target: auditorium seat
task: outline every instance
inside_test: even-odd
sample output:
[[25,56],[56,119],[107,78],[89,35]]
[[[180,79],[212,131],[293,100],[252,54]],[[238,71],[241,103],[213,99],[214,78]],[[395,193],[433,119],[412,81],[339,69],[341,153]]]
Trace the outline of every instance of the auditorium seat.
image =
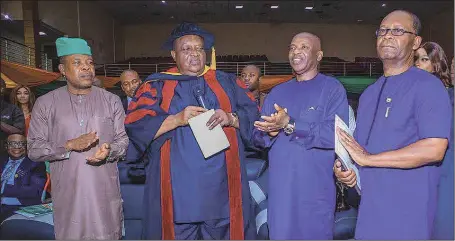
[[124,240],[141,240],[143,223],[142,224],[143,206],[143,199],[145,183],[145,169],[143,163],[128,163],[122,161],[118,163],[120,186],[123,203],[124,221],[125,233]]
[[[268,191],[268,167],[258,178],[249,181],[249,185],[251,194],[254,204],[254,210],[256,227],[257,237],[258,240],[265,240],[269,239],[269,231],[267,221],[268,194],[267,189]],[[248,159],[247,161],[247,170],[248,168]]]
[[336,212],[335,215],[334,236],[333,240],[344,240],[353,239],[355,234],[355,230],[357,219],[357,214],[358,212],[356,208],[351,207],[350,209],[344,211]]
[[13,220],[7,220],[3,222],[0,226],[0,240],[54,240],[55,238],[54,233],[54,229],[53,225],[43,222],[25,219],[17,219]]

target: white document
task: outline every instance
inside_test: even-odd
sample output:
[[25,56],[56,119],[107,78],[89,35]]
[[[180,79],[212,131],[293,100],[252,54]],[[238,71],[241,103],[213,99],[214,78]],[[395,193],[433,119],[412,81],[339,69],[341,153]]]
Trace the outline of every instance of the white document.
[[216,112],[212,109],[188,120],[189,124],[201,150],[203,154],[206,159],[217,153],[224,150],[230,146],[229,142],[225,133],[220,125],[215,126],[211,131],[207,125],[207,123],[211,116]]
[[337,115],[335,115],[335,153],[337,154],[338,158],[341,162],[344,169],[345,170],[351,169],[355,172],[356,176],[357,183],[355,187],[359,195],[360,195],[361,185],[360,179],[359,172],[356,165],[355,166],[349,154],[345,148],[341,143],[338,136],[337,131],[336,132],[337,128],[338,127],[343,130],[351,136],[353,136],[352,130],[350,130],[344,121]]

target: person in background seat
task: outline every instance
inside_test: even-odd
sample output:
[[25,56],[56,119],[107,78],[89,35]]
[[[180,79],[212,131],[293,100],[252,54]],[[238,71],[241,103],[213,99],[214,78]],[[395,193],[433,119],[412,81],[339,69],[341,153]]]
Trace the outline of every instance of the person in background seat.
[[122,89],[126,95],[126,98],[122,98],[122,104],[124,109],[126,114],[126,112],[129,104],[134,96],[136,90],[139,86],[141,84],[141,80],[137,72],[136,71],[131,69],[126,69],[128,70],[123,71],[120,76],[121,86]]
[[248,88],[253,94],[255,97],[258,106],[262,106],[265,96],[265,94],[260,92],[259,89],[259,80],[261,76],[261,70],[258,66],[254,65],[246,65],[242,70],[241,74],[240,79]]
[[31,161],[27,156],[27,145],[25,136],[20,134],[13,134],[7,137],[6,148],[9,155],[0,157],[1,189],[1,194],[0,223],[11,215],[22,206],[36,205],[41,203],[41,197],[46,179],[45,164]]

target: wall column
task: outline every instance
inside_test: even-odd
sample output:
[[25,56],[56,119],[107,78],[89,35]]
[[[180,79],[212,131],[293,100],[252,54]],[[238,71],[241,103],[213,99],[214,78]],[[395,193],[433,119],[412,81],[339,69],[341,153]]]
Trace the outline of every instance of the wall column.
[[39,68],[41,65],[41,55],[39,39],[40,22],[38,12],[38,1],[22,1],[22,5],[24,28],[24,44],[30,48],[28,53],[23,53],[29,57],[29,65],[34,66]]

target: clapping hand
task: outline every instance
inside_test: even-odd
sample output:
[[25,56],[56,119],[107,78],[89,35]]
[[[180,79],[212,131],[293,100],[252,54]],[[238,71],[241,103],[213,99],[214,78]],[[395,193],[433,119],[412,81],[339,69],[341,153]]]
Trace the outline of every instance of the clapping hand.
[[274,136],[276,136],[280,130],[284,128],[289,122],[290,118],[288,114],[287,113],[287,109],[283,108],[276,104],[274,104],[274,105],[276,112],[272,114],[269,116],[261,116],[261,118],[265,121],[257,121],[253,124],[258,130],[269,133],[269,135]]
[[90,157],[87,158],[88,163],[93,164],[99,163],[106,160],[106,159],[109,155],[110,151],[110,146],[108,143],[104,143],[96,152],[94,156]]

